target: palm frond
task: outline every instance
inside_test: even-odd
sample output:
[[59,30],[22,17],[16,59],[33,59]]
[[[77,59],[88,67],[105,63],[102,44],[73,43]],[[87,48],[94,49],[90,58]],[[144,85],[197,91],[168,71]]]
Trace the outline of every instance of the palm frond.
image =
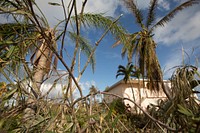
[[122,41],[118,40],[112,45],[112,49],[113,48],[121,44],[121,42]]
[[155,11],[158,4],[158,0],[151,0],[150,3],[148,14],[146,24],[147,30],[148,28],[148,27],[152,25],[152,24],[155,19]]
[[[77,37],[77,34],[72,32],[69,32],[70,39],[75,42],[76,42],[77,38],[81,49],[88,58],[91,54],[92,52],[92,47],[87,39],[79,35],[79,37]],[[94,72],[96,63],[95,56],[96,55],[93,55],[90,61],[90,63],[92,67],[93,72]]]
[[[127,34],[127,31],[121,26],[119,22],[117,22],[113,24],[113,22],[114,18],[110,17],[105,17],[104,14],[96,14],[88,13],[84,13],[83,15],[82,13],[81,19],[81,23],[86,27],[93,27],[100,28],[104,30],[106,30],[109,26],[113,25],[112,26],[110,29],[111,34],[117,39],[115,40],[121,40],[119,41],[123,42],[127,39],[126,38],[125,34]],[[73,15],[72,20],[75,21],[75,17]],[[78,18],[80,18],[80,15],[78,15]]]
[[[1,56],[0,58],[6,61],[7,61],[7,65],[9,65],[13,68],[15,68],[11,66],[18,66],[20,62],[20,58],[27,54],[30,45],[34,43],[35,41],[33,38],[37,36],[38,33],[37,32],[35,29],[34,25],[30,24],[22,23],[8,23],[6,24],[0,24],[0,37],[1,35],[0,44],[0,50]],[[18,64],[15,63],[18,62]]]
[[127,67],[125,67],[121,65],[118,66],[118,71],[117,72],[116,79],[118,76],[122,76],[123,75],[124,76],[123,80],[124,80],[126,84],[128,80],[133,77],[140,77],[138,76],[139,74],[137,73],[141,71],[136,70],[136,67],[130,62],[125,66]]
[[151,30],[152,32],[156,27],[160,26],[163,26],[173,18],[174,18],[175,15],[179,12],[186,8],[191,6],[195,4],[199,4],[200,2],[199,0],[189,0],[183,3],[179,6],[177,7],[169,13],[163,18],[152,27]]
[[117,73],[116,78],[119,78],[117,77],[125,74],[123,73]]
[[143,17],[142,11],[138,9],[137,5],[136,4],[135,0],[123,0],[126,7],[132,12],[136,19],[137,24],[138,24],[143,27],[142,25]]
[[[197,80],[196,75],[197,67],[190,65],[185,65],[178,67],[174,72],[171,78],[172,83],[172,87],[176,89],[172,89],[172,93],[173,93],[176,99],[176,100],[183,101],[189,97],[191,97],[192,99],[193,90],[192,90],[194,86],[192,85],[199,85],[198,82],[198,78]],[[197,82],[194,84],[192,83]]]
[[0,3],[1,7],[12,7],[19,8],[21,6],[18,4],[14,1],[6,0],[1,0]]
[[120,65],[118,67],[119,70],[125,70],[126,68],[124,66]]

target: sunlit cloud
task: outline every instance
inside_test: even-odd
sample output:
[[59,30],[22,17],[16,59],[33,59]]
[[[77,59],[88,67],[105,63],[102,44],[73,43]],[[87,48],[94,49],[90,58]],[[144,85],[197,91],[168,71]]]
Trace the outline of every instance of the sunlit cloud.
[[160,27],[155,30],[155,38],[158,43],[161,43],[165,45],[172,45],[172,44],[184,42],[184,44],[188,43],[191,41],[195,40],[200,39],[200,33],[199,35],[200,27],[198,23],[200,20],[200,12],[199,5],[197,6],[193,6],[193,8],[188,8],[188,9],[183,11],[176,15],[174,19],[168,23],[163,27]]
[[170,10],[170,2],[165,0],[160,0],[158,1],[159,7],[157,7],[161,10]]
[[[43,95],[47,93],[48,92],[49,92],[47,97],[53,99],[57,98],[61,98],[62,97],[64,92],[66,92],[62,89],[67,85],[67,82],[68,72],[60,70],[58,71],[60,72],[56,73],[55,72],[42,84],[41,89],[41,91]],[[55,81],[55,86],[54,84]],[[56,81],[57,79],[57,83]]]
[[[47,93],[49,90],[49,93],[47,97],[53,99],[59,98],[63,98],[63,94],[66,93],[66,87],[68,84],[68,75],[65,71],[61,71],[59,74],[58,76],[58,74],[54,74],[50,77],[43,83],[41,87],[41,91],[43,95]],[[79,82],[79,84],[84,94],[87,94],[89,92],[89,88],[93,85],[96,86],[96,82],[93,80],[89,81],[83,82]],[[76,88],[73,93],[74,97],[77,98],[80,96],[78,89]],[[54,82],[58,79],[59,79],[56,83],[55,87],[54,85],[53,87]],[[63,74],[66,74],[62,76],[62,78],[59,77]],[[73,85],[74,86],[75,86],[74,82]]]
[[[121,2],[117,0],[88,0],[84,9],[85,14],[86,13],[90,12],[91,13],[105,13],[106,16],[110,16],[114,17],[115,16],[115,12],[117,9],[121,4]],[[53,26],[59,22],[59,20],[63,20],[64,18],[64,14],[62,6],[53,6],[48,4],[48,2],[53,2],[61,4],[61,1],[59,0],[53,0],[55,1],[50,0],[40,1],[41,0],[36,0],[36,2],[43,12],[48,20],[49,20],[51,26],[52,24]],[[82,6],[82,1],[77,1],[78,14],[81,10]],[[64,1],[66,11],[69,11],[68,5],[69,3],[69,1]],[[74,11],[73,14],[71,15],[74,15]]]
[[94,80],[90,80],[92,81],[80,82],[79,84],[83,91],[85,91],[90,90],[88,89],[92,86],[96,86],[96,82]]

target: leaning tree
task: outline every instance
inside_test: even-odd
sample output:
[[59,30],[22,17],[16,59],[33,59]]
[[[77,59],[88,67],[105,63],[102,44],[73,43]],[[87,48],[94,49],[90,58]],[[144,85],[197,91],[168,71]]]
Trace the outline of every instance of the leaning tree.
[[165,89],[165,87],[163,81],[163,76],[159,61],[156,53],[156,49],[157,45],[153,38],[155,29],[158,27],[164,26],[165,24],[174,18],[176,14],[186,8],[199,3],[199,0],[189,0],[185,2],[178,6],[157,22],[155,22],[156,20],[156,10],[158,7],[158,0],[151,0],[149,4],[149,8],[145,11],[147,11],[147,16],[145,17],[141,9],[137,6],[137,2],[134,0],[123,0],[123,1],[125,5],[131,12],[134,16],[137,25],[139,26],[140,30],[137,32],[130,34],[125,35],[127,36],[127,41],[119,40],[112,46],[114,47],[122,43],[123,44],[122,53],[123,57],[127,52],[128,60],[130,62],[132,62],[132,59],[135,54],[136,63],[139,67],[141,73],[143,77],[147,77],[147,79],[149,79],[150,84],[149,88],[153,90],[159,90],[162,88],[165,93],[169,99],[172,99],[172,95],[170,94],[169,90]]

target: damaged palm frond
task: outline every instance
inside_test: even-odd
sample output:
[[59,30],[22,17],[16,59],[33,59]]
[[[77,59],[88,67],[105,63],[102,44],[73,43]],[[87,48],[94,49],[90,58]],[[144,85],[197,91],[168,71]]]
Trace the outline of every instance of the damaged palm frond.
[[151,0],[150,2],[149,9],[147,17],[146,25],[147,29],[150,27],[155,20],[156,12],[155,13],[156,8],[158,5],[158,0]]
[[[122,40],[120,41],[122,42],[126,40],[126,36],[124,35],[128,32],[118,23],[120,22],[113,23],[114,18],[110,17],[105,17],[104,14],[96,14],[88,13],[84,13],[80,18],[80,15],[76,16],[80,19],[81,17],[81,24],[82,24],[86,27],[93,27],[93,26],[97,28],[103,28],[101,29],[106,30],[108,29],[111,24],[113,26],[109,28],[111,29],[109,30],[114,37],[118,40]],[[75,21],[74,18],[75,17],[72,17],[73,21]]]
[[190,97],[194,97],[194,93],[193,92],[195,91],[194,88],[199,85],[199,78],[197,74],[198,73],[197,68],[197,67],[190,65],[183,65],[185,66],[180,66],[176,69],[171,78],[172,84],[172,92],[174,96],[180,100],[184,100]]
[[142,24],[143,20],[143,16],[142,12],[137,6],[137,4],[135,0],[123,0],[126,7],[132,12],[136,19],[137,24],[139,24],[142,28],[143,26],[143,22]]
[[180,5],[174,9],[170,12],[164,17],[154,25],[151,29],[152,32],[156,27],[161,26],[163,26],[171,20],[172,20],[177,13],[189,7],[194,5],[195,4],[199,4],[200,2],[199,0],[189,0],[185,2]]
[[[79,46],[81,50],[81,52],[82,50],[84,54],[88,57],[91,55],[93,47],[92,49],[92,47],[88,40],[83,37],[79,35],[79,37],[77,37],[77,34],[72,32],[69,32],[70,39],[75,42],[76,42],[78,38],[79,45],[81,46]],[[96,60],[95,59],[95,55],[92,55],[90,62],[90,63],[92,67],[93,73],[95,69]]]
[[[22,23],[8,23],[4,24],[0,24],[0,51],[1,55],[0,58],[6,62],[8,62],[4,65],[10,65],[13,69],[14,70],[18,65],[19,67],[20,60],[22,60],[24,56],[26,56],[28,53],[30,49],[29,49],[32,44],[36,42],[37,41],[33,38],[38,35],[38,33],[35,28],[34,25],[30,24]],[[4,66],[3,64],[2,67]],[[1,63],[3,63],[2,61]]]

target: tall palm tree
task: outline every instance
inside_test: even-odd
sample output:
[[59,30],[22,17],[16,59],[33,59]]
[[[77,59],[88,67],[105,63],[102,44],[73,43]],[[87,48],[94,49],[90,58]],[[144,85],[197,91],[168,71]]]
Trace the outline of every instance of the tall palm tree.
[[[141,30],[132,34],[127,34],[127,40],[124,44],[122,51],[123,56],[126,52],[127,53],[129,63],[132,59],[134,54],[135,56],[140,70],[143,77],[147,77],[149,79],[150,85],[150,89],[153,90],[160,90],[160,88],[162,88],[167,96],[171,99],[171,96],[168,90],[165,89],[163,81],[163,77],[161,69],[156,52],[156,47],[157,45],[153,38],[154,33],[153,35],[154,30],[158,27],[163,26],[168,22],[180,11],[188,7],[199,3],[199,0],[189,0],[183,3],[170,12],[159,21],[156,23],[154,23],[156,19],[156,9],[158,6],[158,0],[151,0],[149,6],[147,14],[146,19],[144,19],[144,15],[140,9],[139,9],[135,0],[123,0],[125,5],[133,14],[135,18],[137,23]],[[118,42],[114,44],[114,47],[120,44],[120,39]]]

